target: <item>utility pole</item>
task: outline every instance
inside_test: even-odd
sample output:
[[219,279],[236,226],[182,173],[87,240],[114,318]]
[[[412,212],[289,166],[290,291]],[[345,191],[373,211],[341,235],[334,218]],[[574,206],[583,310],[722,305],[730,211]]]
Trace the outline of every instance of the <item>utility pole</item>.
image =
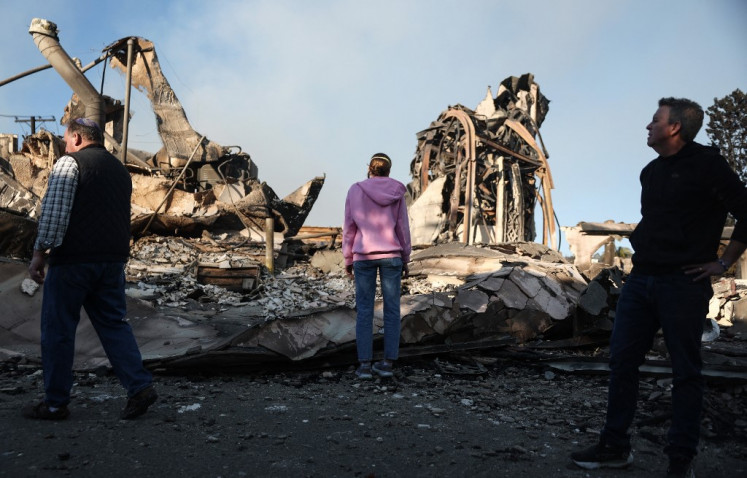
[[29,123],[30,125],[32,136],[36,131],[36,122],[53,122],[57,120],[54,117],[48,118],[39,117],[35,116],[29,116],[24,119],[19,119],[19,117],[15,117],[15,123]]

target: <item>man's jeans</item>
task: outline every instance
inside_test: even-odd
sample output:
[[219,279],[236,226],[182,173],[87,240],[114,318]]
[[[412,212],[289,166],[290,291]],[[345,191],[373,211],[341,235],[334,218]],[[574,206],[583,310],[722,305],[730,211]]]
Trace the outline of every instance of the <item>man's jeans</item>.
[[703,393],[702,366],[700,351],[702,333],[709,302],[713,292],[709,280],[693,282],[692,277],[681,274],[654,276],[632,273],[625,283],[617,307],[610,347],[610,373],[607,418],[601,437],[613,446],[629,446],[628,429],[632,423],[637,403],[639,382],[639,367],[645,360],[645,355],[651,348],[655,334],[661,328],[670,357],[673,373],[672,408],[673,416],[668,435],[667,453],[694,456],[698,444]]
[[359,362],[366,362],[371,361],[373,356],[372,346],[373,338],[373,315],[376,287],[377,270],[380,275],[382,293],[384,305],[384,339],[385,359],[394,360],[398,358],[400,334],[400,303],[402,264],[401,258],[385,258],[366,261],[357,261],[353,263],[356,289],[356,307],[357,311],[356,334],[356,342]]
[[126,309],[124,263],[86,263],[49,266],[45,280],[41,321],[41,347],[46,403],[51,406],[62,406],[69,402],[73,379],[72,371],[75,349],[75,334],[83,306],[98,336],[116,375],[127,390],[128,396],[132,396],[151,384],[152,376],[143,366],[141,355],[130,326],[125,320]]

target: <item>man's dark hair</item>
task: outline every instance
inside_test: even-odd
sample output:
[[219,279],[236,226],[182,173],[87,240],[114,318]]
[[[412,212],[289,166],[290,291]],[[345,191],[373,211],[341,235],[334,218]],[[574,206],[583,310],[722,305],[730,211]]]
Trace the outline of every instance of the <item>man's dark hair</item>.
[[97,144],[103,144],[104,142],[103,134],[96,122],[86,118],[76,118],[69,121],[68,126],[67,125],[69,133],[77,133],[82,137]]
[[669,107],[669,125],[679,121],[681,126],[680,135],[685,142],[693,141],[700,129],[702,125],[704,117],[704,112],[701,106],[697,103],[691,100],[683,98],[666,97],[659,100],[659,107],[665,106]]

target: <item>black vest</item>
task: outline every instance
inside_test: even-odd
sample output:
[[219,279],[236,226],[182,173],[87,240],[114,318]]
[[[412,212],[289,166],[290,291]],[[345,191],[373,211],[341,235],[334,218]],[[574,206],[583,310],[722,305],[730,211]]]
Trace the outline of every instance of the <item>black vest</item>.
[[100,262],[126,262],[129,256],[130,228],[130,205],[132,189],[131,177],[123,164],[100,145],[91,145],[77,152],[69,154],[77,163],[79,170],[79,180],[70,216],[69,224],[62,244],[51,251],[49,264]]

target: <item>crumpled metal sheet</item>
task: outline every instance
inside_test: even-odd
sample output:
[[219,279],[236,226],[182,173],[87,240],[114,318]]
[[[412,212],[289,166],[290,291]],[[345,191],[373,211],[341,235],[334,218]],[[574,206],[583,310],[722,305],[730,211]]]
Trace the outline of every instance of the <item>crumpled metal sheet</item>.
[[[165,314],[156,310],[145,302],[129,298],[127,319],[132,326],[145,361],[152,361],[170,357],[186,355],[212,349],[224,343],[224,339],[215,327],[180,317],[178,313]],[[2,309],[0,316],[0,360],[20,355],[32,359],[40,360],[40,318],[42,298],[41,288],[32,297],[20,290],[24,279],[28,281],[27,265],[19,262],[0,262],[0,302]],[[79,370],[88,370],[109,364],[97,335],[83,310],[76,335],[74,367]]]

